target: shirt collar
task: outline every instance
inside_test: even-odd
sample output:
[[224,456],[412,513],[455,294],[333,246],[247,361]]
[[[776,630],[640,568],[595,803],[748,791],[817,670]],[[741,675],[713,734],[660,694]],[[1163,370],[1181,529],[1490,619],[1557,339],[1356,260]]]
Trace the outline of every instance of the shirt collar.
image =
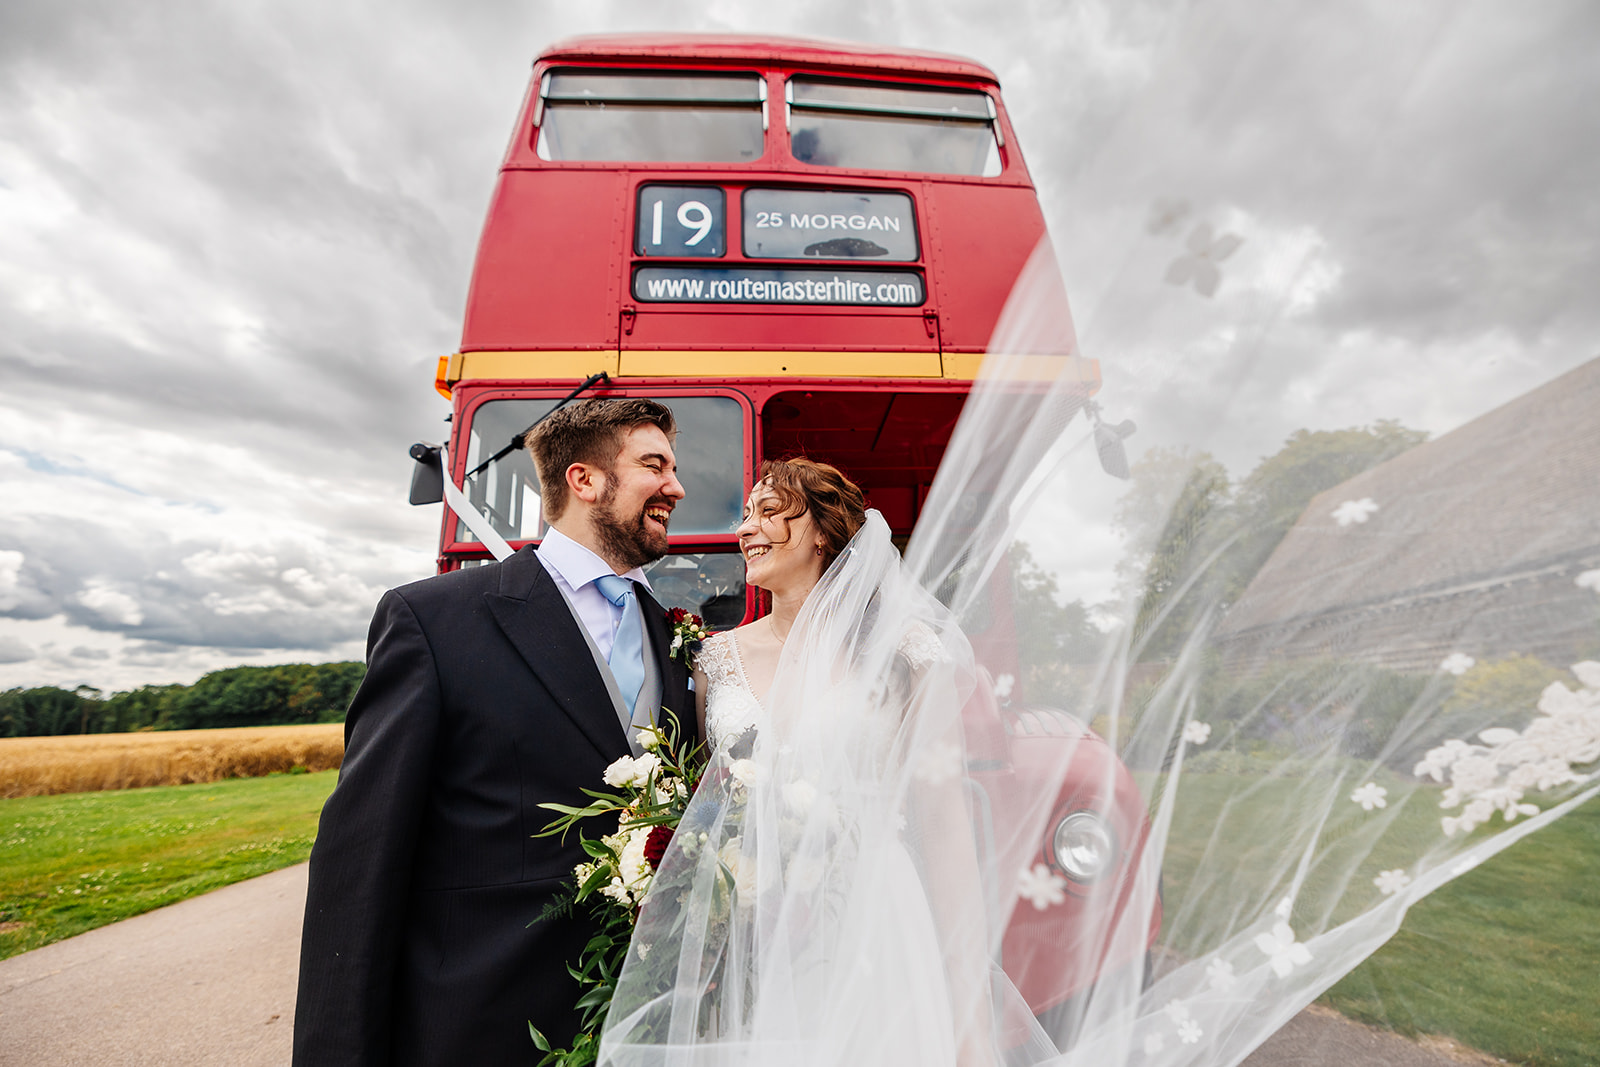
[[[547,531],[538,548],[539,555],[559,573],[574,592],[601,577],[615,573],[612,567],[594,552],[552,526]],[[643,569],[636,566],[622,576],[642,584],[647,590],[651,587]]]

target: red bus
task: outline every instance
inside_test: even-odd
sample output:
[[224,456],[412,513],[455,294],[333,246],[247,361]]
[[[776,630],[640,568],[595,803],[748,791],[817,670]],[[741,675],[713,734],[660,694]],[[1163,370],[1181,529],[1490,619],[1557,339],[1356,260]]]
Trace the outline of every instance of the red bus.
[[[439,361],[435,386],[453,402],[449,479],[511,547],[541,536],[537,477],[519,435],[571,395],[647,395],[669,404],[679,422],[678,460],[687,496],[673,512],[670,554],[650,570],[657,599],[701,614],[715,630],[756,618],[762,607],[744,581],[736,535],[743,499],[762,458],[801,454],[837,465],[858,482],[901,540],[909,537],[1008,294],[1045,230],[1037,197],[991,71],[969,60],[937,54],[775,38],[652,35],[585,37],[555,45],[540,55],[489,205],[468,297],[460,351]],[[1064,818],[1098,804],[1103,824],[1064,847],[1057,834],[1036,857],[1077,884],[1071,864],[1130,862],[1146,829],[1135,789],[1120,797],[1064,797]],[[437,563],[441,572],[489,558],[486,543],[446,509]],[[1006,943],[1021,958],[1042,930],[1073,925],[1071,907],[1033,916],[1024,905]],[[1093,977],[1039,990],[1018,982],[1036,1012],[1058,1008]],[[1012,716],[1007,736],[1060,739],[1074,729],[1035,717]],[[1086,401],[1100,385],[1096,362],[1071,356]],[[1084,742],[1082,758],[1103,765],[1115,757]],[[424,488],[413,502],[438,499]]]

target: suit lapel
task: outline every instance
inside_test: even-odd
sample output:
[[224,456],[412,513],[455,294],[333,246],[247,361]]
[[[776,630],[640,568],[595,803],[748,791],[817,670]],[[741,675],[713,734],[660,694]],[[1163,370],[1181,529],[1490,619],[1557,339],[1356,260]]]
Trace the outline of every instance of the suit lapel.
[[571,609],[531,547],[526,547],[502,563],[500,592],[483,594],[498,625],[559,705],[604,757],[612,759],[628,754],[629,745],[607,695],[607,688]]

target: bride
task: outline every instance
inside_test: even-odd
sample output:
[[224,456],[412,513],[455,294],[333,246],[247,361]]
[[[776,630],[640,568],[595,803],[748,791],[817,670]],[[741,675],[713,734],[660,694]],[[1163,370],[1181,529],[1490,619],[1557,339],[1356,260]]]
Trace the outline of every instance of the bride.
[[696,687],[711,757],[706,776],[643,909],[603,1038],[600,1061],[607,1064],[986,1064],[998,1062],[982,893],[965,797],[958,712],[974,685],[970,649],[939,603],[905,579],[884,518],[864,509],[862,491],[830,465],[796,459],[764,464],[738,530],[749,582],[771,594],[770,615],[706,641],[697,660]]

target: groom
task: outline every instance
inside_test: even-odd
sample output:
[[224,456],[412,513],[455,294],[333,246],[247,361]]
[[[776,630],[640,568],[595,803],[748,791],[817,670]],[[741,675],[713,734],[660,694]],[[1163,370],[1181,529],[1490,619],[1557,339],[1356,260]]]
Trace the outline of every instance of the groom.
[[605,766],[637,749],[632,729],[669,708],[688,732],[696,725],[685,666],[668,656],[669,627],[639,568],[666,553],[669,515],[685,493],[675,474],[673,414],[652,400],[587,400],[556,412],[528,435],[551,527],[537,552],[530,545],[499,564],[460,570],[391,591],[379,602],[369,634],[368,673],[347,714],[345,755],[337,787],[325,805],[312,854],[295,1023],[295,1065],[528,1064],[538,1056],[527,1031],[530,1022],[560,1047],[575,1033],[577,985],[567,972],[593,931],[585,916],[536,921],[584,857],[576,838],[534,838],[553,816],[540,803],[584,804],[581,789],[600,787]]

